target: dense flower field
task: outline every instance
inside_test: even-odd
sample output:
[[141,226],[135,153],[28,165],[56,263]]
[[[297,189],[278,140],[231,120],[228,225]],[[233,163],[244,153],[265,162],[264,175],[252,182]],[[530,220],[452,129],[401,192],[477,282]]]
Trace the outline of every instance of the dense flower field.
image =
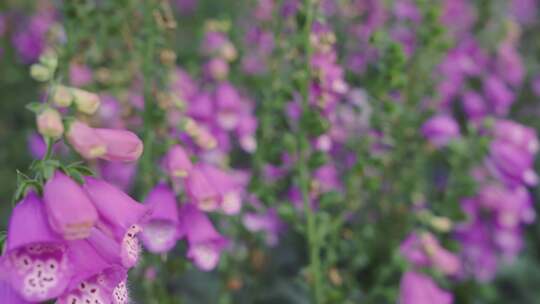
[[0,3],[0,229],[0,303],[116,304],[137,303],[297,303],[428,304],[539,303],[540,293],[540,224],[536,221],[538,174],[534,164],[540,145],[536,132],[540,125],[540,0],[5,0]]

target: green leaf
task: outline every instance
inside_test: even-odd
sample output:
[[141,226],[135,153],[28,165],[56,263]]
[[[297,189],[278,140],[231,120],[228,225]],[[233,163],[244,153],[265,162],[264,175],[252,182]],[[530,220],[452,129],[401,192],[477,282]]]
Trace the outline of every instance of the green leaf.
[[38,114],[44,110],[45,106],[43,103],[38,102],[31,102],[25,106],[26,109],[36,114]]

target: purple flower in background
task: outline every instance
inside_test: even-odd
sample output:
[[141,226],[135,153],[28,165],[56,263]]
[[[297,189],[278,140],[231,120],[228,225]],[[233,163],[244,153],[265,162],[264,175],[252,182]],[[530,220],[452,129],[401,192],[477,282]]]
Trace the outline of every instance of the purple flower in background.
[[432,279],[425,275],[414,271],[407,271],[401,279],[399,299],[398,304],[453,304],[453,298],[452,294],[439,288]]
[[538,14],[538,2],[534,0],[510,0],[509,5],[510,13],[515,17],[517,21],[523,24],[528,24],[536,21]]
[[35,193],[30,192],[14,209],[10,220],[5,247],[5,251],[0,260],[0,266],[2,275],[16,292],[25,300],[29,302],[41,302],[58,297],[69,284],[73,269],[67,256],[66,244],[62,237],[54,232],[49,225],[44,204]]
[[179,217],[175,193],[166,184],[162,183],[154,187],[145,199],[144,204],[150,209],[152,213],[148,220],[143,225],[143,230],[140,235],[144,245],[150,252],[157,253],[167,252],[173,248],[180,237],[179,222]]
[[164,162],[165,169],[171,178],[182,178],[187,177],[190,173],[193,167],[193,165],[188,155],[182,146],[178,145],[175,145],[170,148],[165,157]]
[[517,185],[523,183],[529,185],[535,185],[538,181],[538,177],[535,172],[533,167],[534,163],[534,157],[527,150],[523,150],[499,140],[496,140],[491,143],[490,148],[489,164],[491,164],[499,176],[506,182],[511,185]]
[[204,211],[214,211],[218,209],[220,201],[220,196],[213,183],[209,179],[203,168],[199,164],[193,168],[188,176],[185,181],[186,191],[189,197],[198,208]]
[[492,110],[495,114],[500,115],[505,115],[509,112],[510,107],[515,100],[515,95],[510,89],[502,80],[495,76],[489,76],[484,79],[483,86],[483,91],[486,97],[486,99],[490,104]]
[[128,162],[121,162],[99,161],[99,172],[101,177],[106,181],[127,192],[129,191],[133,184],[135,175],[137,171],[137,164]]
[[449,115],[441,114],[431,118],[422,125],[421,131],[423,135],[430,143],[439,148],[444,146],[448,144],[451,140],[459,137],[460,133],[459,126],[455,120]]
[[485,101],[481,95],[473,91],[468,91],[463,94],[462,102],[465,111],[469,119],[474,122],[478,122],[486,116],[488,111],[487,110]]
[[92,203],[81,186],[70,178],[59,171],[56,171],[51,179],[45,184],[44,191],[44,203],[49,219],[52,228],[66,239],[77,239],[86,238],[89,234],[92,227],[96,224],[98,215]]
[[178,8],[181,14],[189,14],[193,13],[196,9],[198,4],[198,0],[175,0],[175,2],[174,2]]
[[263,232],[265,235],[265,239],[266,243],[270,246],[276,246],[279,240],[279,234],[285,229],[285,225],[279,216],[274,208],[270,208],[265,212],[261,213],[251,212],[246,213],[242,218],[242,222],[245,227],[250,231],[255,232]]
[[180,226],[187,239],[189,248],[187,254],[188,258],[192,260],[197,267],[205,271],[209,271],[215,268],[218,264],[221,252],[227,245],[228,241],[216,231],[208,217],[192,204],[185,204],[180,211]]
[[525,73],[525,68],[522,61],[521,57],[518,51],[514,45],[510,43],[506,42],[499,46],[497,56],[496,62],[497,68],[497,75],[511,85],[516,86],[520,85],[524,79]]
[[447,275],[455,275],[459,273],[461,268],[461,263],[459,259],[456,255],[440,246],[438,241],[431,233],[424,233],[420,235],[412,232],[401,245],[400,248],[401,253],[409,262],[418,267],[433,267]]
[[75,87],[81,87],[90,84],[93,80],[93,75],[92,71],[88,66],[75,63],[71,63],[69,70],[69,80],[71,85]]

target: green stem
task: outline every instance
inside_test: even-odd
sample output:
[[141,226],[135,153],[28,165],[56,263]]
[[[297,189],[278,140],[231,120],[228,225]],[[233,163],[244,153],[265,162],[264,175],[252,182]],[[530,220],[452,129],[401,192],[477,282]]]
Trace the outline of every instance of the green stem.
[[145,194],[152,187],[153,183],[153,148],[155,137],[154,129],[155,127],[155,104],[152,91],[154,84],[153,78],[155,47],[155,23],[152,14],[154,8],[152,4],[153,0],[146,0],[144,12],[144,26],[146,34],[143,38],[144,39],[142,71],[143,77],[144,110],[143,113],[143,140],[144,152],[142,156],[140,166],[142,181],[142,194]]
[[[313,280],[313,290],[315,303],[319,304],[323,303],[323,281],[321,267],[319,239],[317,233],[317,220],[316,215],[310,204],[309,189],[310,174],[307,162],[307,158],[310,152],[309,139],[301,123],[298,134],[298,165],[300,184],[300,188],[302,195],[304,210],[307,222],[307,234],[310,262],[310,270]],[[302,86],[302,112],[305,113],[309,111],[309,89],[312,76],[310,63],[312,54],[312,49],[310,40],[313,20],[313,0],[304,0],[304,4],[306,17],[303,33],[303,46],[305,54],[305,76]]]

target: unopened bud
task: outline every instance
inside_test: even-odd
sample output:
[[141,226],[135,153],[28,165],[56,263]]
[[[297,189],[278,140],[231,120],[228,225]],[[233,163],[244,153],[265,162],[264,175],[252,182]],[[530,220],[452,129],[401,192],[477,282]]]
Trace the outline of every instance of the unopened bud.
[[46,137],[56,138],[60,138],[64,132],[64,128],[60,114],[55,109],[49,108],[40,113],[37,117],[37,124],[38,130],[40,134]]
[[70,88],[60,85],[55,88],[53,97],[53,101],[56,106],[61,107],[68,107],[71,105],[74,98],[72,93],[71,92]]
[[72,91],[74,97],[74,101],[76,105],[78,110],[83,113],[91,115],[96,112],[100,105],[100,99],[98,95],[84,90],[74,88]]
[[30,69],[30,71],[31,77],[38,81],[43,82],[45,82],[51,79],[53,73],[52,72],[49,68],[41,64],[33,64]]

